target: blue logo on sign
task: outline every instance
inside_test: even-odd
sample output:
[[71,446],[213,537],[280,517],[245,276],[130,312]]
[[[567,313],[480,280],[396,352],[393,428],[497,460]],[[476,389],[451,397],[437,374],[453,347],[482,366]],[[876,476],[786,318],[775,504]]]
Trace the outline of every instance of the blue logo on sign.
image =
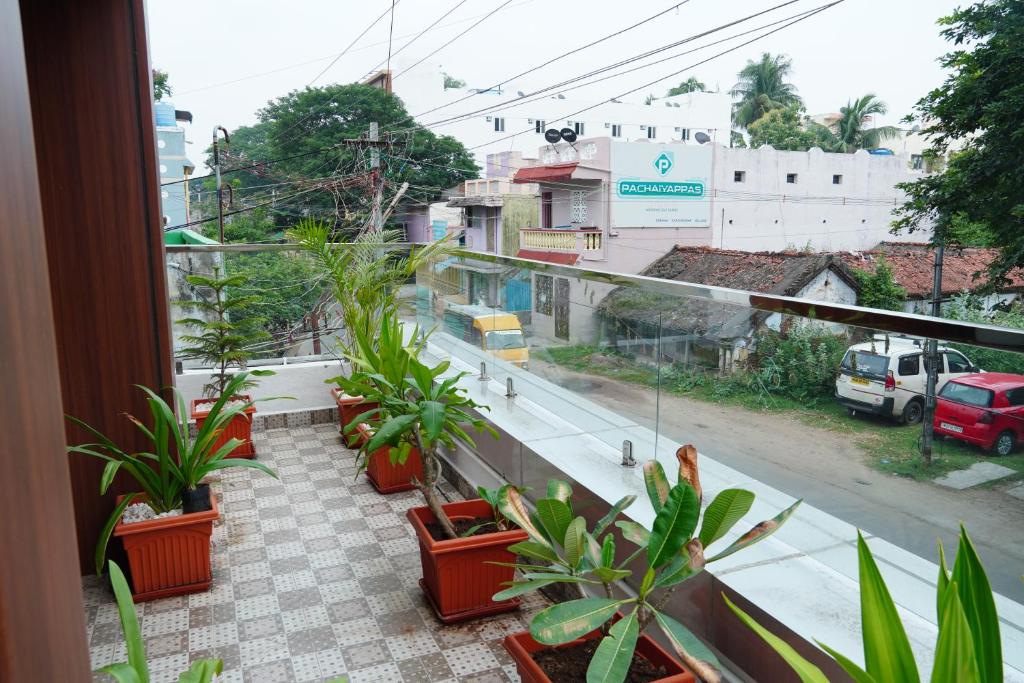
[[663,177],[670,171],[674,164],[673,159],[673,154],[669,152],[662,152],[654,161],[654,166]]

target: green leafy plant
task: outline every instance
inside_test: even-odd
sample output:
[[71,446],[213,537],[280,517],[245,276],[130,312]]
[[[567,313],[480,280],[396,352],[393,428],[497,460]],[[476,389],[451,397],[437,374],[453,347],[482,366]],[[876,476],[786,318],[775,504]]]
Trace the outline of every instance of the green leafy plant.
[[444,511],[436,488],[441,472],[439,449],[455,447],[457,439],[472,447],[476,445],[463,426],[480,432],[487,431],[497,438],[497,433],[481,419],[471,414],[470,410],[484,408],[466,396],[456,383],[468,373],[461,373],[441,379],[451,364],[446,360],[431,368],[418,359],[425,340],[419,337],[418,328],[412,331],[413,344],[407,345],[403,337],[403,327],[393,312],[388,312],[382,319],[379,329],[373,332],[360,328],[354,330],[358,355],[348,356],[354,367],[351,376],[334,378],[342,389],[352,396],[354,392],[379,405],[359,415],[343,429],[350,434],[361,422],[371,421],[375,430],[373,436],[361,446],[358,454],[359,470],[365,468],[368,458],[374,457],[379,449],[387,447],[391,463],[405,463],[414,447],[418,450],[423,461],[424,479],[414,482],[449,539],[458,535]]
[[[244,286],[249,278],[240,274],[221,277],[219,268],[215,268],[212,276],[195,274],[186,276],[186,281],[195,287],[207,289],[212,295],[210,299],[185,300],[176,302],[178,306],[207,314],[209,319],[193,317],[179,319],[177,323],[194,329],[198,334],[182,336],[183,341],[192,345],[180,350],[183,357],[199,359],[213,365],[212,381],[203,387],[204,396],[222,396],[233,377],[232,368],[243,370],[252,354],[252,345],[269,337],[267,333],[253,327],[254,319],[250,318],[243,322],[234,319],[232,314],[252,305],[258,301],[257,296],[236,296],[232,290]],[[241,392],[256,385],[256,381],[249,380],[235,386],[235,392]],[[262,376],[275,374],[270,370],[251,371],[250,376]]]
[[67,416],[68,420],[90,432],[98,441],[68,447],[69,452],[84,454],[106,461],[100,483],[100,493],[105,495],[118,472],[125,472],[135,480],[141,489],[141,493],[132,493],[123,497],[104,526],[95,553],[96,574],[101,574],[110,537],[125,509],[133,502],[145,502],[157,514],[181,508],[183,491],[195,489],[204,477],[215,471],[231,467],[246,467],[258,470],[276,478],[275,472],[263,464],[253,460],[227,458],[244,442],[234,437],[217,448],[218,438],[228,423],[253,403],[229,400],[247,380],[247,373],[242,372],[231,379],[219,399],[215,402],[194,439],[190,435],[188,417],[183,396],[176,388],[170,388],[178,406],[177,417],[171,406],[152,389],[138,386],[146,395],[152,418],[150,426],[132,415],[126,415],[151,444],[153,450],[131,453],[121,448],[97,430],[78,418]]
[[[559,582],[576,588],[580,598],[551,606],[535,616],[530,627],[531,637],[545,645],[563,645],[599,629],[603,635],[588,668],[587,680],[618,683],[627,677],[639,635],[655,621],[684,663],[704,681],[721,681],[716,657],[693,633],[662,611],[678,586],[701,571],[706,564],[725,558],[771,535],[793,514],[800,500],[771,520],[762,522],[708,559],[704,549],[723,538],[750,509],[755,494],[742,489],[725,489],[717,495],[701,516],[701,496],[696,449],[688,445],[678,449],[679,472],[677,483],[671,486],[660,462],[652,460],[644,464],[644,480],[655,517],[651,530],[634,521],[615,519],[636,500],[634,495],[622,498],[588,531],[584,518],[573,513],[570,485],[560,481],[549,482],[546,497],[537,501],[535,513],[530,513],[514,487],[502,488],[499,505],[503,514],[527,532],[529,540],[510,546],[509,550],[530,560],[516,565],[523,576],[493,598],[503,600]],[[638,558],[646,565],[635,597],[616,598],[615,584],[634,576],[629,566]],[[623,560],[617,561],[615,536],[607,531],[615,524],[624,540],[636,548]],[[601,592],[601,597],[591,597],[587,588]]]
[[[104,666],[95,672],[111,675],[118,683],[149,683],[150,679],[146,657],[145,645],[142,637],[134,604],[125,576],[119,566],[115,562],[109,561],[110,578],[118,608],[119,615],[126,646],[128,661]],[[222,674],[223,662],[218,659],[204,659],[192,663],[188,671],[181,673],[178,679],[179,683],[211,683],[215,675]]]
[[[966,683],[999,683],[1004,679],[999,623],[991,587],[981,562],[966,530],[961,526],[958,548],[952,572],[948,571],[941,542],[939,546],[939,571],[936,600],[938,631],[931,681]],[[895,605],[867,544],[858,532],[858,548],[862,633],[865,667],[860,666],[834,649],[816,641],[852,679],[860,683],[891,681],[912,683],[920,679],[909,641]],[[724,601],[738,617],[783,657],[804,683],[827,683],[828,679],[821,670],[723,596]]]

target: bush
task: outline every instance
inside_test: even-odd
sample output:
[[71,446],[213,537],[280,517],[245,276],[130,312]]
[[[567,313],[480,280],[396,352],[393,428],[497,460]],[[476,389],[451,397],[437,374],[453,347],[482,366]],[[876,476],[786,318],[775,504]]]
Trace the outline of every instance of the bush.
[[[953,298],[948,306],[943,312],[945,317],[961,321],[994,325],[1009,328],[1024,329],[1024,307],[1019,301],[1015,301],[1007,308],[986,312],[981,297],[964,291]],[[976,365],[986,371],[1024,374],[1024,354],[959,344],[949,344],[966,356]]]
[[758,333],[754,352],[747,359],[746,368],[764,392],[783,395],[801,402],[813,404],[821,400],[831,399],[835,390],[834,383],[838,367],[850,341],[843,335],[836,335],[814,324],[796,324],[784,332],[765,330]]

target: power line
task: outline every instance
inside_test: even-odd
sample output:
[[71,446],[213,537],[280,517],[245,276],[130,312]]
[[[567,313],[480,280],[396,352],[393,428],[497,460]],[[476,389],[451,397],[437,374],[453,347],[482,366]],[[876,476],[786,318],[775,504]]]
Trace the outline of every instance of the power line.
[[[438,23],[442,21],[464,4],[468,0],[460,0],[458,3],[427,27],[418,33],[410,40],[397,50],[390,56],[396,56],[419,39],[421,37],[436,27]],[[377,71],[381,66],[387,65],[387,70],[390,71],[390,58],[381,62],[369,70],[367,76],[371,75]]]
[[449,45],[472,30],[484,21],[511,3],[513,0],[506,0],[504,3],[481,18],[466,29],[449,40],[436,49],[429,53],[411,66],[405,69],[401,72],[395,75],[392,79],[393,80],[406,73],[420,64],[424,61]]
[[402,0],[395,0],[390,7],[366,27],[353,41],[313,78],[305,86],[309,87],[322,76],[331,68],[371,29],[385,16],[390,12],[393,14],[394,6],[398,4]]

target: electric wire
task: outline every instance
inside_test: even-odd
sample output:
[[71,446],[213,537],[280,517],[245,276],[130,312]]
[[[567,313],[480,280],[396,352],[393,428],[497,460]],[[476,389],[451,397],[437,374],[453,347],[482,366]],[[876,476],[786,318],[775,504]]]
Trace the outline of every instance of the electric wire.
[[411,66],[406,68],[402,71],[392,77],[392,81],[414,68],[430,57],[448,46],[471,31],[496,13],[510,4],[513,0],[506,0],[501,5],[484,16],[466,29],[449,40],[416,62]]

